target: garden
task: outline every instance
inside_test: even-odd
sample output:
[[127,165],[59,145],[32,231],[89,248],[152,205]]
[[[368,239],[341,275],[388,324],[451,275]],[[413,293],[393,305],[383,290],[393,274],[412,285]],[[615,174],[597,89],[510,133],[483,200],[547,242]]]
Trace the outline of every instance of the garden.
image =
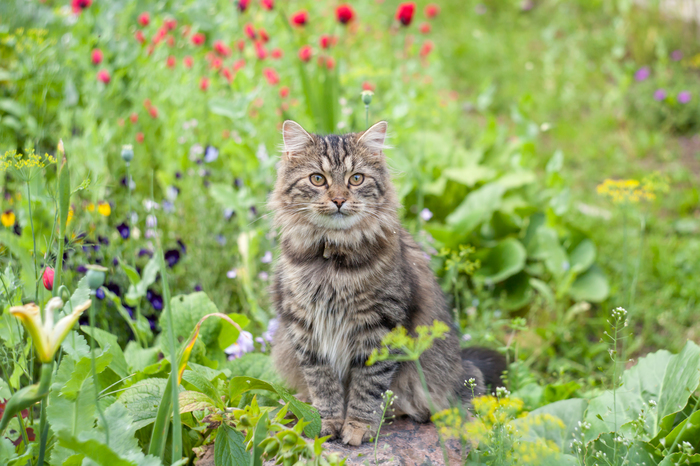
[[[268,201],[276,180],[284,120],[293,120],[317,134],[362,132],[380,119],[389,122],[387,160],[398,197],[401,221],[425,253],[446,297],[462,347],[480,346],[499,351],[508,362],[504,385],[470,403],[431,413],[443,458],[446,442],[459,443],[463,465],[700,465],[700,24],[678,15],[661,0],[439,0],[407,2],[396,0],[5,0],[0,3],[0,303],[0,465],[97,465],[114,466],[356,464],[331,449],[316,409],[295,395],[274,367],[270,353],[278,326],[269,291],[281,250]],[[407,334],[401,327],[387,334],[378,356],[419,362],[421,353],[449,330],[438,323]],[[392,392],[383,392],[382,425],[391,424]],[[363,464],[376,465],[381,427]]]

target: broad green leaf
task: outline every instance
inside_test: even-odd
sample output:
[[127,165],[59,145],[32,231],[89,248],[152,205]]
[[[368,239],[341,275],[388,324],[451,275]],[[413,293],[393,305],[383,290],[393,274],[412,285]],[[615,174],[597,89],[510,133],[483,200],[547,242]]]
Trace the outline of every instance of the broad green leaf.
[[127,276],[127,277],[132,285],[136,285],[140,280],[141,279],[136,269],[125,263],[121,263],[120,266]]
[[474,279],[486,283],[499,283],[523,270],[527,256],[525,249],[519,241],[513,238],[507,238],[489,251],[481,261],[481,266],[474,274]]
[[15,452],[15,448],[11,441],[4,437],[0,437],[0,464],[9,464],[10,460],[14,459],[17,456]]
[[246,376],[269,381],[278,384],[283,382],[274,366],[270,356],[262,353],[252,352],[244,355],[240,358],[225,362],[223,367],[230,370],[232,376]]
[[[209,314],[218,312],[217,307],[204,292],[196,292],[191,294],[175,296],[171,300],[171,306],[173,318],[174,333],[177,342],[183,342],[188,338],[200,319]],[[199,335],[199,338],[205,346],[208,346],[217,340],[221,325],[218,319],[208,319],[202,324]],[[159,324],[163,329],[167,328],[167,322],[166,313],[162,313]],[[161,346],[165,353],[169,354],[167,348],[166,339],[162,339]]]
[[[72,435],[76,435],[83,431],[91,429],[94,424],[96,410],[95,405],[95,395],[92,375],[88,371],[87,375],[73,359],[64,357],[54,378],[52,387],[49,396],[49,402],[47,410],[48,416],[51,421],[51,429],[57,433],[66,432]],[[63,388],[70,383],[69,390],[71,399],[61,393]],[[79,384],[77,378],[81,379]],[[75,375],[76,379],[72,380]]]
[[695,454],[691,456],[684,455],[680,453],[674,453],[666,457],[657,465],[660,466],[677,466],[681,464],[685,465],[696,464],[700,464],[700,454]]
[[524,171],[510,172],[505,174],[495,181],[502,186],[507,190],[518,188],[523,186],[534,182],[537,178],[534,172],[526,170],[522,170]]
[[528,275],[525,271],[521,271],[505,280],[501,286],[505,289],[506,293],[502,302],[504,310],[515,310],[520,309],[530,303],[534,295],[533,290],[529,283]]
[[[60,390],[60,394],[69,400],[74,401],[78,397],[87,378],[92,376],[92,369],[91,358],[85,357],[76,363],[72,372],[70,379],[64,384]],[[108,353],[103,353],[95,357],[95,372],[98,374],[105,370],[112,360],[112,355]]]
[[489,183],[469,193],[463,202],[450,214],[446,217],[446,222],[462,235],[467,235],[473,231],[481,223],[490,219],[494,211],[498,209],[502,198],[505,191],[505,187],[497,183]]
[[160,268],[158,255],[154,255],[144,267],[141,279],[138,283],[130,285],[125,298],[126,302],[131,305],[136,305],[140,299],[146,295],[148,289],[155,281],[158,275]]
[[264,412],[256,424],[254,433],[252,439],[252,452],[250,466],[262,466],[262,456],[264,449],[259,445],[267,436],[268,413]]
[[217,432],[215,444],[215,462],[216,466],[250,466],[250,454],[245,450],[243,434],[229,427],[223,422]]
[[194,387],[200,392],[204,394],[214,401],[215,405],[219,407],[222,410],[226,408],[222,401],[218,390],[214,384],[213,384],[203,376],[196,372],[191,370],[186,370],[183,374],[182,379]]
[[142,348],[134,341],[130,341],[127,345],[124,351],[124,356],[130,373],[138,372],[149,366],[158,362],[159,348],[156,346],[148,348]]
[[521,441],[536,442],[541,440],[555,443],[561,453],[570,453],[573,434],[578,432],[579,423],[583,420],[587,405],[586,400],[574,398],[555,402],[534,410],[525,417],[517,419],[513,423],[522,434]]
[[80,328],[85,334],[87,339],[89,339],[92,331],[94,331],[94,338],[101,348],[112,356],[112,360],[109,367],[111,369],[121,378],[127,377],[130,373],[124,354],[118,342],[117,336],[98,328],[92,329],[88,326],[81,326]]
[[90,357],[90,347],[84,337],[76,331],[71,331],[63,341],[61,346],[65,353],[69,355],[76,362],[85,357]]
[[138,382],[122,392],[118,399],[126,408],[133,419],[137,429],[147,426],[155,421],[157,411],[162,399],[164,390],[167,383],[167,379],[159,378],[149,378]]
[[22,243],[19,237],[9,232],[9,230],[3,228],[0,232],[0,244],[4,245],[9,250],[11,254],[15,256],[21,265],[21,275],[24,287],[23,295],[27,296],[33,296],[35,292],[35,284],[34,267],[31,253]]
[[[224,350],[237,341],[240,331],[232,325],[222,325],[218,338],[218,344],[220,349]],[[227,315],[243,329],[251,322],[244,314],[232,313]]]
[[191,391],[184,391],[179,394],[179,405],[180,413],[185,413],[209,408],[210,409],[216,409],[216,402],[206,395],[197,391]]
[[668,449],[675,442],[679,443],[686,442],[690,443],[694,448],[696,452],[700,452],[700,411],[696,411],[689,417],[684,420],[673,429],[665,438],[664,444]]
[[[637,440],[631,440],[627,442],[623,442],[616,440],[618,433],[604,433],[598,438],[588,444],[587,447],[589,454],[586,461],[586,466],[593,466],[599,464],[608,464],[616,466],[629,465],[656,465],[660,459],[655,450],[652,446],[645,442]],[[603,462],[595,456],[595,452],[599,452],[605,454],[607,462]]]
[[576,301],[603,302],[608,296],[610,291],[608,281],[602,270],[593,265],[587,272],[582,275],[578,276],[571,286],[568,291],[569,295]]
[[73,308],[74,308],[82,304],[91,298],[91,290],[88,284],[87,277],[84,277],[79,280],[78,287],[74,291],[70,298],[69,302],[65,303],[61,311],[62,315],[67,315],[73,312]]
[[233,377],[230,382],[229,387],[229,394],[231,401],[247,391],[260,389],[277,393],[284,401],[290,405],[290,409],[299,419],[303,419],[310,423],[304,428],[304,432],[308,437],[313,438],[319,434],[321,427],[321,419],[316,409],[309,405],[298,400],[285,389],[277,384],[270,383],[250,377]]
[[590,239],[584,239],[570,252],[569,257],[570,267],[572,271],[578,274],[584,272],[592,266],[596,257],[596,247]]
[[496,174],[496,170],[482,165],[476,165],[471,167],[451,168],[444,169],[441,176],[472,188],[476,183],[492,179]]

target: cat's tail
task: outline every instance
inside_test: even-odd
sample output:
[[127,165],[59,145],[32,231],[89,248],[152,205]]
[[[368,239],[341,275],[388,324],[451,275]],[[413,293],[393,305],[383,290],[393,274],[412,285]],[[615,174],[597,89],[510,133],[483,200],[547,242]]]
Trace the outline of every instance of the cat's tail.
[[480,347],[470,347],[461,350],[462,361],[465,368],[472,365],[476,367],[481,373],[487,394],[495,391],[497,387],[504,387],[503,374],[507,367],[506,358],[497,351]]

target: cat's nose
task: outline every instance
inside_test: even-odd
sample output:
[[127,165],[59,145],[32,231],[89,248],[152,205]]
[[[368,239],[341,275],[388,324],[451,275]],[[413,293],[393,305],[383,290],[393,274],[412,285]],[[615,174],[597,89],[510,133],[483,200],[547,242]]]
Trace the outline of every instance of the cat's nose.
[[332,199],[332,202],[340,209],[342,206],[346,201],[346,199],[344,198],[339,197]]

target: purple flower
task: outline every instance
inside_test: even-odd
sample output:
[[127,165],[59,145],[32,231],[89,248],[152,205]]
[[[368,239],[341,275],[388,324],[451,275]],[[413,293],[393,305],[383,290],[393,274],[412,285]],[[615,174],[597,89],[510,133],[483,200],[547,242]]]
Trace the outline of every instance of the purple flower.
[[657,89],[654,93],[654,99],[658,101],[664,101],[667,95],[666,91],[663,89]]
[[178,179],[181,179],[182,177],[182,173],[178,171],[175,173],[175,177]]
[[224,209],[224,216],[226,220],[230,220],[233,215],[234,215],[235,211],[232,209]]
[[162,310],[163,308],[163,300],[162,296],[150,290],[148,290],[146,296],[146,297],[151,304],[155,310]]
[[185,254],[187,251],[186,245],[184,243],[181,239],[178,239],[177,242],[179,248],[182,253]]
[[226,276],[230,279],[235,279],[237,276],[237,272],[235,268],[230,270],[226,273]]
[[119,259],[115,257],[112,262],[114,267],[118,266],[119,264]]
[[688,91],[682,91],[678,94],[677,98],[678,102],[682,104],[685,104],[691,101],[691,93]]
[[76,272],[81,273],[86,273],[88,269],[87,268],[85,265],[80,265],[76,267]]
[[140,249],[138,253],[138,257],[148,256],[149,257],[153,257],[153,252],[148,249],[143,248],[141,249]]
[[196,284],[198,285],[195,285],[194,290],[195,292],[199,292],[203,290],[202,286],[200,284]]
[[102,300],[105,298],[105,294],[104,290],[100,287],[95,291],[95,295],[97,299]]
[[219,150],[213,146],[207,146],[205,151],[204,158],[204,162],[209,163],[214,161],[218,159],[219,154]]
[[273,256],[271,252],[270,251],[266,251],[264,255],[261,259],[261,262],[267,264],[267,263],[271,263],[273,259]]
[[253,337],[251,333],[246,331],[241,331],[236,343],[232,344],[223,351],[229,356],[229,360],[241,358],[245,354],[249,352],[254,351],[254,343]]
[[682,51],[678,50],[674,50],[671,54],[671,59],[674,61],[679,61],[683,58],[683,54]]
[[223,235],[219,234],[216,238],[217,242],[222,246],[224,246],[226,243],[227,242],[225,237]]
[[634,76],[635,80],[639,82],[643,81],[649,78],[650,74],[650,68],[646,66],[644,66],[637,71]]
[[173,213],[175,210],[174,204],[170,201],[166,200],[164,200],[162,204],[163,210],[167,213]]
[[107,237],[103,236],[98,236],[97,238],[99,243],[105,245],[109,245],[109,240]]
[[157,225],[157,218],[153,215],[148,215],[146,218],[146,224],[147,228],[155,228]]
[[263,281],[267,281],[269,277],[268,273],[264,271],[263,271],[258,274],[258,278]]
[[425,221],[427,222],[428,221],[433,217],[433,214],[429,209],[425,208],[420,212],[420,217]]
[[166,251],[164,255],[164,258],[170,268],[174,267],[180,260],[181,256],[180,251],[176,249],[173,249]]
[[130,230],[129,226],[125,223],[122,223],[116,226],[116,227],[119,233],[124,240],[128,239],[130,236]]
[[279,326],[279,322],[277,318],[273,318],[268,322],[268,326],[267,331],[262,334],[262,338],[268,342],[272,342],[272,339]]
[[255,342],[259,343],[261,347],[261,351],[265,352],[266,350],[266,344],[265,340],[261,337],[256,337],[255,340]]

